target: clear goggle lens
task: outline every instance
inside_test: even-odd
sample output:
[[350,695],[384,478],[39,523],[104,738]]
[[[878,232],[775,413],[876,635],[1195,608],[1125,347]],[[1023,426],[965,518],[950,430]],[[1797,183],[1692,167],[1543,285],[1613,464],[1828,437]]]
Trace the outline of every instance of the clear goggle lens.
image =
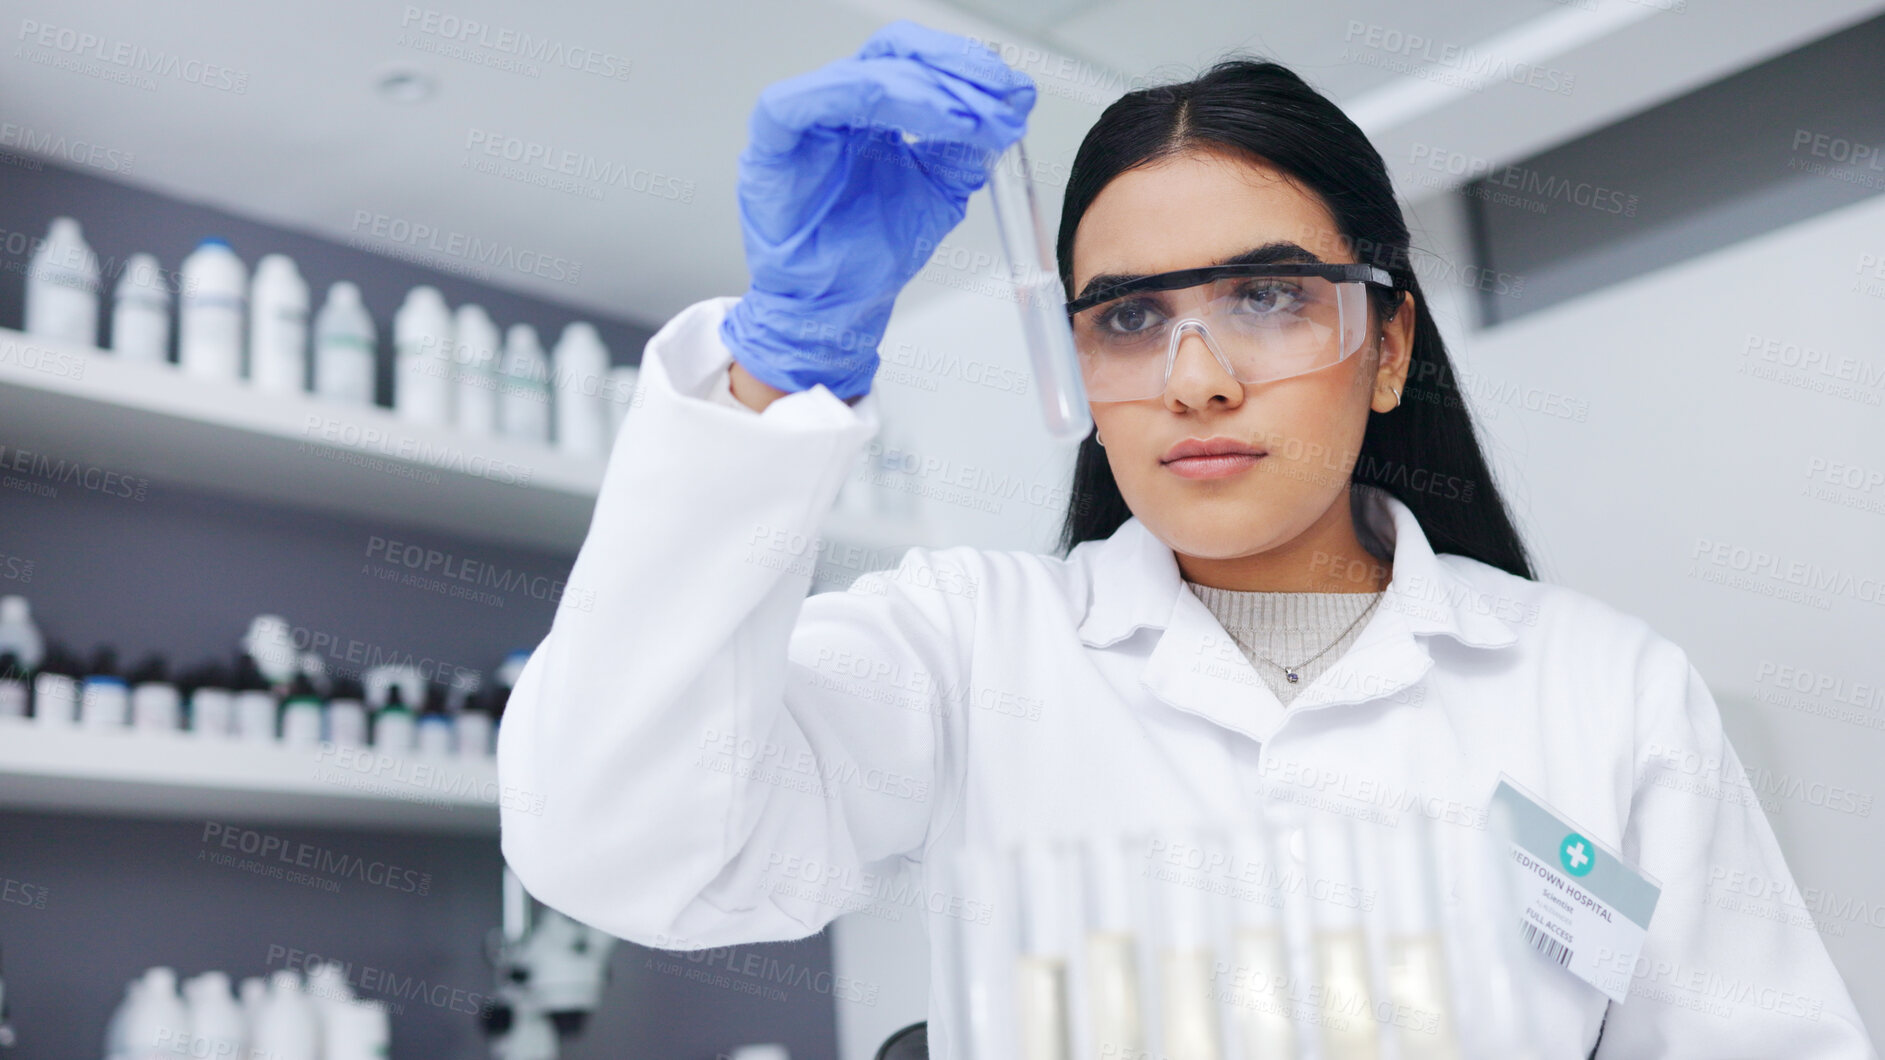
[[1367,282],[1337,281],[1314,275],[1229,276],[1182,289],[1135,291],[1077,310],[1071,318],[1087,396],[1091,401],[1131,401],[1162,394],[1185,332],[1195,331],[1226,371],[1243,384],[1258,384],[1308,373],[1343,361],[1363,346],[1368,320]]

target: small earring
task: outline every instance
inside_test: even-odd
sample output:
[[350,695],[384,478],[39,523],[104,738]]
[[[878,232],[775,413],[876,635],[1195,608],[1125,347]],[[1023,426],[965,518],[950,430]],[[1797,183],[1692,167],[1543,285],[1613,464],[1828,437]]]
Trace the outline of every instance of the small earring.
[[1401,403],[1401,392],[1390,384],[1389,388],[1394,394],[1396,398],[1396,403],[1395,408],[1398,408]]
[[1104,442],[1096,428],[1095,435],[1095,441],[1099,446],[1104,447]]

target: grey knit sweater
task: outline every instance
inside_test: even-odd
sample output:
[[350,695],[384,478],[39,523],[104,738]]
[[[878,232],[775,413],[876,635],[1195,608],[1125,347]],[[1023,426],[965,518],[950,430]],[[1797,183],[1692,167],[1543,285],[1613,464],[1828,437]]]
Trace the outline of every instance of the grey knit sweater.
[[[1203,586],[1187,579],[1185,584],[1209,608],[1280,702],[1286,706],[1343,655],[1375,616],[1356,622],[1357,618],[1383,594],[1237,591]],[[1289,682],[1282,666],[1293,666],[1300,677],[1297,683]],[[1312,663],[1304,661],[1322,651]]]

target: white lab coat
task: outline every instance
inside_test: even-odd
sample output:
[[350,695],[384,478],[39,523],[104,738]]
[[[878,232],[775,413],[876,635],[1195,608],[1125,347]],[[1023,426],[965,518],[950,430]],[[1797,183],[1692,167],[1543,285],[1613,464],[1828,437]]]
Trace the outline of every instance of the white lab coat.
[[[1638,619],[1565,587],[1522,580],[1469,558],[1435,554],[1407,507],[1371,491],[1371,532],[1393,546],[1393,581],[1353,647],[1284,709],[1205,606],[1184,587],[1173,554],[1136,519],[1063,559],[1020,551],[910,548],[894,572],[864,575],[847,591],[806,595],[816,551],[807,546],[878,425],[873,396],[849,407],[822,387],[785,396],[759,415],[723,396],[729,359],[716,328],[732,298],[690,306],[647,344],[639,398],[618,439],[566,600],[512,695],[497,745],[503,784],[532,796],[504,802],[502,850],[529,890],[551,906],[635,943],[675,950],[798,938],[817,932],[876,878],[940,873],[964,848],[1081,828],[1153,829],[1304,785],[1335,799],[1380,787],[1480,805],[1502,770],[1662,884],[1631,1000],[1619,1006],[1555,967],[1544,978],[1532,1022],[1551,1059],[1584,1060],[1602,1033],[1599,1058],[1875,1057],[1845,987],[1813,929],[1718,906],[1724,872],[1793,883],[1758,805],[1694,793],[1698,772],[1740,774],[1710,693],[1682,650]],[[959,999],[949,947],[931,946],[932,1055],[962,1060],[943,1029]],[[925,900],[933,940],[964,911]]]

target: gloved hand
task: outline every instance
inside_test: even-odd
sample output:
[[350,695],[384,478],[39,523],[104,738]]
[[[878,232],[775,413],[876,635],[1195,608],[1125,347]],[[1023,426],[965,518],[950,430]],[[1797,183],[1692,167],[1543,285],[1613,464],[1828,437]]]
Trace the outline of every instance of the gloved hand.
[[749,144],[740,157],[739,198],[751,287],[725,318],[720,334],[739,363],[759,381],[793,393],[821,383],[842,400],[867,393],[879,361],[877,349],[897,295],[965,214],[968,196],[984,184],[995,156],[1020,137],[1037,94],[1030,78],[1004,65],[992,50],[960,37],[900,20],[875,33],[855,56],[765,88],[750,119]]

